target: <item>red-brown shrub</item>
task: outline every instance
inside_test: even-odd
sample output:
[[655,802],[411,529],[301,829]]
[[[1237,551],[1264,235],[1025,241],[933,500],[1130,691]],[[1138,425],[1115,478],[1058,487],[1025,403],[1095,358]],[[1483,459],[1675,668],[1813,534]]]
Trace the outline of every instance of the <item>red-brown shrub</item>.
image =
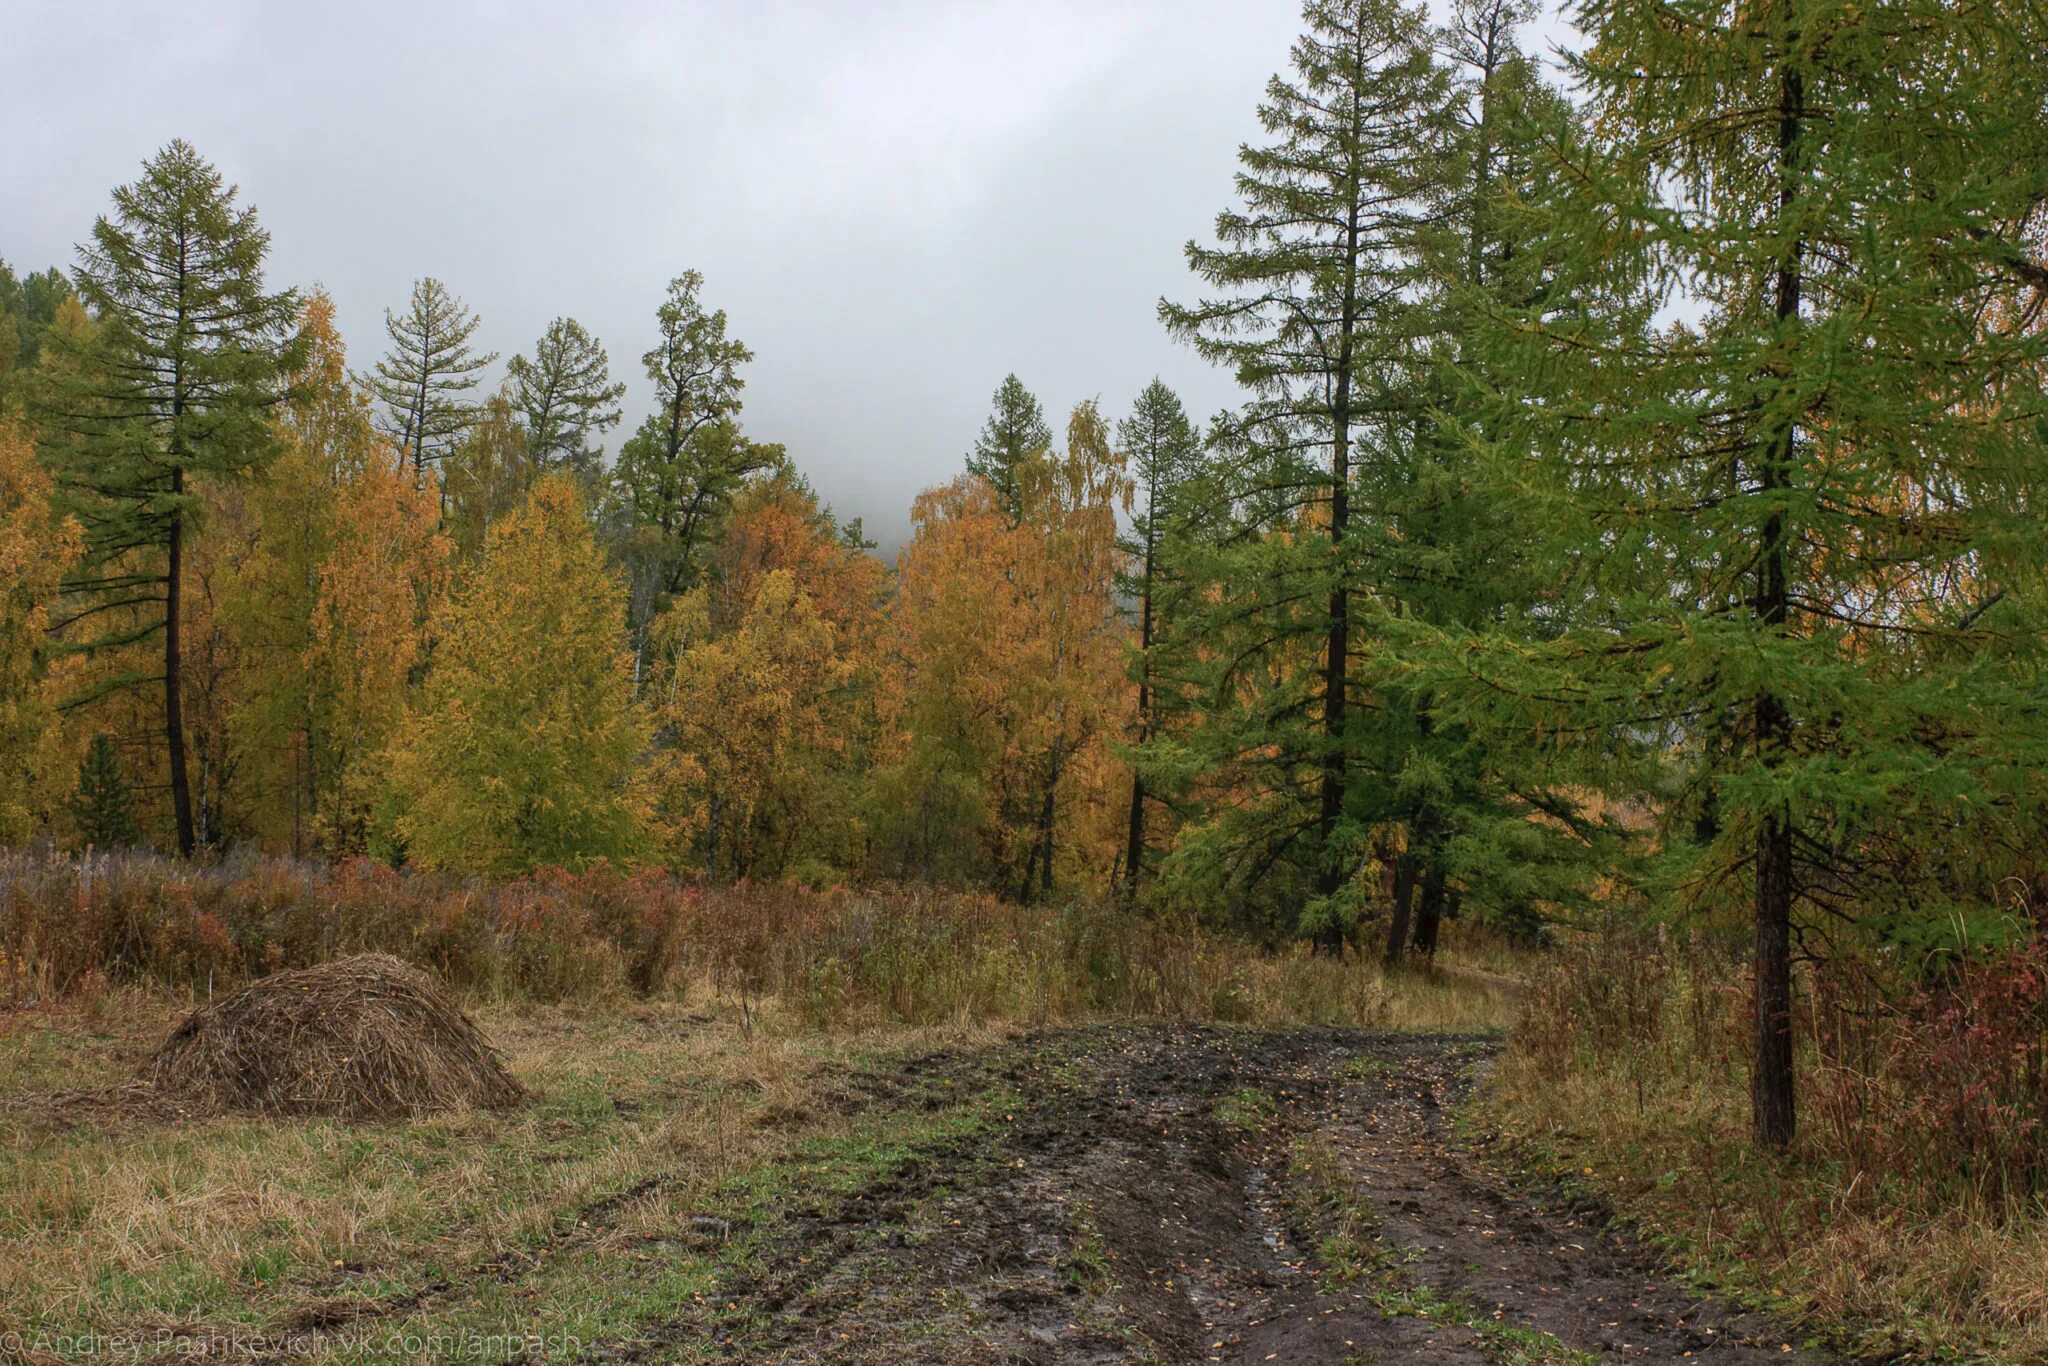
[[[1914,979],[1883,958],[1842,956],[1799,974],[1800,1152],[1830,1172],[1841,1202],[2015,1210],[2035,1207],[2048,1193],[2048,935],[1950,964],[1933,980]],[[1566,943],[1532,978],[1512,1041],[1519,1059],[1547,1075],[1587,1068],[1645,1096],[1663,1085],[1735,1090],[1747,1066],[1750,991],[1740,945],[1656,930],[1611,929]]]
[[1365,1023],[1382,1006],[1368,965],[1261,957],[1097,904],[1021,907],[984,895],[905,886],[819,892],[782,884],[706,888],[657,871],[624,872],[601,864],[577,874],[553,869],[503,884],[409,872],[359,859],[333,866],[243,855],[204,867],[140,855],[97,856],[74,860],[0,854],[0,1002],[75,992],[88,978],[211,989],[360,952],[385,952],[425,967],[465,994],[554,1000],[657,991],[700,983],[742,1004],[773,996],[816,1026],[883,1020],[928,1022],[962,1015],[1035,1020],[1099,1013],[1284,1015],[1327,1022]]
[[2048,937],[1954,965],[1939,981],[1890,990],[1881,977],[1843,964],[1816,973],[1812,1007],[1816,1062],[1808,1109],[1816,1139],[1876,1193],[1900,1181],[1938,1183],[1943,1190],[1992,1207],[2032,1201],[2048,1190]]

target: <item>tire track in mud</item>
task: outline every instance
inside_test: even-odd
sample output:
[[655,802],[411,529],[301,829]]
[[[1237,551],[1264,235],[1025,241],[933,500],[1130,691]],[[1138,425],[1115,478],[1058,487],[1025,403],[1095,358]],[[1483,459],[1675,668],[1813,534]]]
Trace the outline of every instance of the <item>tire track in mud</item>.
[[1449,1116],[1494,1048],[1490,1040],[1323,1030],[1265,1034],[1187,1026],[1125,1025],[1048,1032],[976,1054],[915,1061],[897,1081],[868,1087],[864,1106],[927,1095],[934,1071],[958,1068],[962,1082],[1001,1089],[1013,1104],[983,1127],[920,1152],[866,1191],[793,1209],[750,1267],[709,1297],[724,1309],[658,1323],[595,1355],[624,1359],[809,1363],[1320,1363],[1443,1362],[1527,1366],[1595,1361],[1826,1362],[1763,1319],[1691,1292],[1596,1212],[1520,1189],[1454,1137]]

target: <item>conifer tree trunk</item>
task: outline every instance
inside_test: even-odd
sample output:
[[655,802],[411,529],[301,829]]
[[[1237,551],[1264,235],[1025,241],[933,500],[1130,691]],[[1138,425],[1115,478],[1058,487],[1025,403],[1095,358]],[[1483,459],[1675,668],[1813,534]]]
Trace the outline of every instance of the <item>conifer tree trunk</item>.
[[720,795],[713,793],[709,805],[707,846],[706,883],[715,883],[718,876],[718,853],[721,836],[721,825],[722,805]]
[[[182,653],[183,519],[181,499],[184,490],[183,439],[186,404],[184,356],[178,353],[171,358],[171,444],[170,481],[171,507],[168,518],[165,593],[165,632],[164,669],[166,745],[177,848],[180,857],[191,858],[197,845],[186,758],[182,703]],[[180,342],[185,329],[187,246],[181,235],[178,243],[175,280],[178,290],[174,305]]]
[[[1150,651],[1153,643],[1153,576],[1155,564],[1156,534],[1148,528],[1143,569],[1144,578],[1140,604],[1140,668],[1138,698],[1137,738],[1140,744],[1149,740],[1152,702]],[[1142,772],[1134,766],[1133,772],[1124,867],[1124,896],[1127,905],[1135,905],[1141,876],[1144,845],[1145,786]],[[1148,495],[1148,511],[1156,502],[1156,489]]]
[[[1754,918],[1754,1054],[1752,1074],[1753,1131],[1758,1144],[1782,1149],[1795,1132],[1790,944],[1790,920],[1794,892],[1792,863],[1793,833],[1788,813],[1775,808],[1766,813],[1758,829]],[[1782,634],[1789,616],[1788,566],[1782,512],[1768,514],[1761,535],[1757,611],[1766,632]],[[1803,80],[1789,57],[1780,78],[1779,189],[1781,224],[1797,203],[1797,159],[1803,109]],[[1781,698],[1766,690],[1755,706],[1756,744],[1767,767],[1782,761],[1792,721]],[[1802,249],[1796,238],[1788,247],[1775,276],[1775,312],[1782,328],[1797,327],[1802,287]],[[1784,488],[1795,452],[1797,422],[1788,420],[1782,432],[1772,434],[1760,476],[1765,490]]]
[[1462,893],[1456,889],[1449,889],[1442,895],[1440,912],[1418,925],[1415,942],[1416,951],[1432,961],[1437,950],[1441,923],[1444,919],[1457,917],[1460,909]]
[[[181,622],[183,521],[181,513],[174,509],[169,518],[165,610],[165,722],[170,784],[179,856],[190,858],[197,847],[186,757],[182,704]],[[184,492],[183,468],[174,465],[170,477],[173,500]]]
[[[1332,440],[1330,537],[1333,565],[1326,644],[1323,722],[1325,747],[1321,785],[1319,824],[1321,865],[1318,890],[1324,897],[1336,893],[1343,883],[1343,870],[1333,846],[1344,798],[1346,758],[1343,747],[1348,671],[1348,583],[1341,555],[1349,520],[1350,447],[1349,439],[1359,239],[1359,204],[1354,193],[1348,212],[1344,303],[1331,406]],[[1344,930],[1333,922],[1320,936],[1320,949],[1331,954],[1341,950]]]
[[1063,740],[1056,737],[1049,763],[1049,773],[1036,825],[1035,836],[1024,867],[1018,900],[1029,903],[1035,876],[1041,889],[1048,898],[1053,890],[1053,861],[1057,807],[1056,796],[1061,773]]
[[[1782,1148],[1790,1142],[1795,1130],[1790,952],[1791,858],[1792,842],[1789,820],[1778,812],[1764,819],[1758,834],[1754,959],[1755,1052],[1752,1077],[1753,1130],[1760,1145]],[[1783,714],[1780,708],[1774,718],[1782,736]],[[1759,724],[1766,723],[1766,709],[1760,707]]]
[[1446,902],[1446,875],[1440,864],[1433,860],[1423,875],[1414,933],[1413,949],[1426,960],[1432,960],[1436,951],[1440,927]]
[[[428,399],[427,389],[429,373],[423,364],[413,408],[408,415],[401,441],[401,452],[411,449],[416,486],[424,480],[425,455],[423,445],[424,416]],[[432,339],[430,335],[427,340],[430,347]]]
[[1053,890],[1053,866],[1056,831],[1057,793],[1062,763],[1061,745],[1056,741],[1043,813],[1041,879],[1041,891],[1049,898]]
[[1142,775],[1134,772],[1131,793],[1127,844],[1124,856],[1123,880],[1126,905],[1135,905],[1138,891],[1144,838],[1143,825],[1144,817],[1145,789]]
[[1405,852],[1397,857],[1394,870],[1392,918],[1384,953],[1384,961],[1387,967],[1399,967],[1409,934],[1415,882],[1414,854]]

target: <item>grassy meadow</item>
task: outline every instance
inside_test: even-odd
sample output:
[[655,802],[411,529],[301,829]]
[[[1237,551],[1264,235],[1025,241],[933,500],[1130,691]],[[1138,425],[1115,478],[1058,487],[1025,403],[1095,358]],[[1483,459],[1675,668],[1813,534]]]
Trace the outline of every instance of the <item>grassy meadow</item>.
[[[134,859],[99,866],[15,864],[0,896],[13,991],[0,1014],[0,1327],[48,1342],[80,1331],[162,1352],[201,1342],[274,1341],[317,1330],[328,1358],[375,1353],[395,1333],[499,1332],[518,1322],[592,1342],[634,1321],[649,1296],[670,1304],[745,1266],[793,1193],[859,1189],[926,1144],[1000,1120],[1005,1091],[972,1061],[1005,1037],[1096,1019],[1160,1017],[1255,1028],[1362,1025],[1401,1031],[1502,1031],[1514,1016],[1521,955],[1486,935],[1450,933],[1434,970],[1388,973],[1361,958],[1236,951],[1102,908],[1031,909],[925,893],[823,894],[773,887],[704,894],[668,881],[595,875],[467,889],[366,868],[329,875],[278,862],[223,872]],[[388,1124],[229,1116],[175,1124],[75,1096],[120,1087],[187,1009],[269,967],[370,947],[432,961],[534,1098],[504,1113],[464,1112]],[[56,955],[38,953],[42,907],[61,906],[73,930]],[[366,1302],[382,1306],[373,1334],[341,1331]],[[88,967],[76,954],[93,942],[115,947]],[[493,1270],[524,1265],[515,1285]]]

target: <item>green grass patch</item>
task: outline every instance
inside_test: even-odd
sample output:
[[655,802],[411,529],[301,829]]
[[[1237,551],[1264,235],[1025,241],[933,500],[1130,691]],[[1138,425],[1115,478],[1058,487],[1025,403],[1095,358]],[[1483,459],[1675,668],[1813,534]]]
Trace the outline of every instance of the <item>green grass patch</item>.
[[1227,1127],[1248,1132],[1257,1130],[1272,1121],[1277,1112],[1277,1103],[1271,1095],[1260,1089],[1247,1087],[1238,1089],[1218,1099],[1213,1108],[1214,1119]]
[[1476,1317],[1469,1324],[1478,1335],[1483,1348],[1499,1366],[1597,1366],[1601,1359],[1598,1355],[1569,1347],[1553,1335],[1538,1329]]

